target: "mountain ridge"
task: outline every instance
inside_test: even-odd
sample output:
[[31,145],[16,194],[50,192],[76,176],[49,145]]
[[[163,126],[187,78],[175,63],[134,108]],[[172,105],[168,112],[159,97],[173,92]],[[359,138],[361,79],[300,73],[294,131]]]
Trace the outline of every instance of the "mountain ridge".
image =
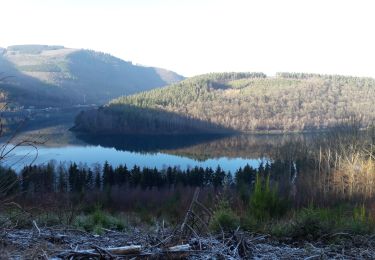
[[[15,91],[34,92],[32,88],[44,89],[50,96],[54,96],[54,92],[57,92],[56,98],[64,96],[65,102],[72,104],[94,103],[99,104],[103,104],[113,98],[126,94],[133,94],[142,91],[164,86],[184,79],[184,77],[174,72],[165,69],[143,66],[139,66],[106,53],[91,50],[67,48],[59,45],[15,45],[0,49],[0,70],[3,74],[15,77],[7,80],[7,91],[12,93],[12,87]],[[37,99],[26,105],[38,105]],[[44,98],[44,94],[40,94],[39,100]],[[21,105],[25,104],[22,102],[17,102]]]

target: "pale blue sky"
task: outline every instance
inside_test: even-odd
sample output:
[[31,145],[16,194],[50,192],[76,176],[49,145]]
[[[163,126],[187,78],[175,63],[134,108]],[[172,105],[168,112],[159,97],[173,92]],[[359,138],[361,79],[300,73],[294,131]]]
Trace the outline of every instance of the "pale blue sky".
[[375,40],[374,33],[375,17],[372,13],[375,9],[375,1],[367,0],[200,0],[19,0],[1,0],[0,31],[0,46],[4,47],[15,44],[57,44],[75,48],[86,48],[107,52],[126,60],[130,60],[136,63],[167,68],[187,76],[216,71],[262,71],[270,74],[280,71],[288,71],[329,73],[375,77]]

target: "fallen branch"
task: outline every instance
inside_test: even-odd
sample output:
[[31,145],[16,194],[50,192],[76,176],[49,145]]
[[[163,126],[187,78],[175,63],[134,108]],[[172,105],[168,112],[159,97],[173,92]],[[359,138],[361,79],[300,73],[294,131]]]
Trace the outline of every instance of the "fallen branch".
[[[139,245],[129,245],[131,246],[126,246],[109,248],[103,249],[101,248],[99,249],[104,250],[110,253],[111,254],[119,255],[134,254],[140,253],[140,251],[142,247]],[[99,250],[97,250],[98,247],[94,248],[96,249],[80,250],[74,251],[74,252],[79,254],[84,253],[84,254],[89,253],[95,253]]]
[[168,248],[168,251],[171,252],[186,251],[190,250],[191,248],[192,247],[188,244],[183,244],[185,245],[179,245],[171,247]]
[[107,255],[111,259],[121,256],[134,257],[157,257],[178,258],[185,257],[191,254],[202,252],[195,250],[191,250],[191,246],[188,244],[181,245],[173,246],[165,250],[157,250],[154,252],[141,252],[142,247],[139,245],[135,245],[119,247],[107,248],[102,248],[97,246],[93,246],[93,249],[81,250],[74,250],[62,252],[57,256],[70,259],[72,257],[78,257],[76,258],[85,257],[97,257],[102,258]]
[[41,231],[37,224],[35,220],[33,220],[32,223],[34,227],[35,227],[38,232],[38,236],[40,236],[41,232]]

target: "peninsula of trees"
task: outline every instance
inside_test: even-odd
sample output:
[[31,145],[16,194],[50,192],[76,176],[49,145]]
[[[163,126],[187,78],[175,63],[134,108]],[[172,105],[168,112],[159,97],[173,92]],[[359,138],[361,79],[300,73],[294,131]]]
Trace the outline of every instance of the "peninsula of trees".
[[77,116],[75,130],[100,134],[116,133],[123,134],[134,133],[161,134],[201,132],[209,133],[238,132],[280,132],[313,131],[334,127],[354,118],[360,122],[363,128],[373,123],[375,115],[375,79],[343,76],[296,73],[279,73],[274,77],[268,77],[262,73],[212,73],[187,79],[169,86],[115,99],[99,109],[83,112]]

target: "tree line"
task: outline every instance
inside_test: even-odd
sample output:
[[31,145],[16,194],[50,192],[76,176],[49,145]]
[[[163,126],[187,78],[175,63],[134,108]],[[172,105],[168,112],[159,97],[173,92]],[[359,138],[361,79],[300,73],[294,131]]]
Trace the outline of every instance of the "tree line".
[[95,190],[100,191],[104,191],[116,187],[127,189],[133,189],[137,188],[146,189],[170,189],[178,186],[223,188],[224,186],[251,187],[255,179],[257,174],[276,176],[276,173],[280,174],[280,171],[288,171],[290,168],[289,163],[278,160],[277,161],[261,163],[258,168],[247,165],[238,169],[233,173],[224,171],[220,166],[214,169],[210,167],[203,168],[198,166],[186,169],[181,169],[178,167],[167,167],[162,169],[142,167],[135,165],[130,169],[125,165],[121,165],[114,167],[107,162],[101,167],[98,163],[92,167],[75,163],[55,165],[51,162],[45,165],[31,165],[25,166],[18,174],[13,170],[5,167],[0,168],[0,182],[5,180],[8,185],[12,184],[12,188],[7,191],[7,194],[12,194],[20,192],[23,194],[46,193],[82,193]]

